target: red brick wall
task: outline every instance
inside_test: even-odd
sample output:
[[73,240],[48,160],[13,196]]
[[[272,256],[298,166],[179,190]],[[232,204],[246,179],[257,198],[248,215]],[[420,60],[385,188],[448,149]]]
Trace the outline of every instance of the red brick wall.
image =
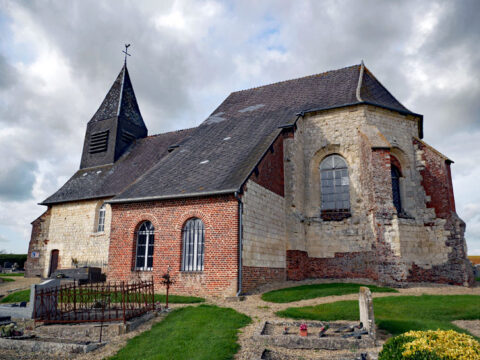
[[455,206],[453,194],[453,189],[450,170],[450,165],[446,163],[445,158],[444,158],[423,143],[415,139],[414,140],[414,144],[418,146],[419,149],[423,151],[422,158],[425,163],[425,167],[420,172],[423,179],[422,184],[427,195],[431,198],[429,202],[427,202],[427,207],[436,209],[435,210],[437,217],[446,219],[450,216],[451,212],[455,212]]
[[338,253],[332,258],[315,258],[309,257],[307,252],[296,250],[287,250],[287,276],[289,280],[301,280],[309,278],[369,278],[374,280],[378,279],[376,258],[373,251],[361,252]]
[[[155,290],[159,292],[165,290],[160,284],[162,275],[171,267],[171,274],[176,282],[171,289],[172,293],[186,293],[194,295],[235,295],[237,290],[238,258],[238,203],[233,195],[211,197],[119,204],[112,204],[112,215],[111,238],[109,252],[109,263],[108,280],[119,281],[128,281],[153,276],[155,283]],[[205,230],[205,249],[204,272],[181,272],[182,238],[182,228],[185,222],[192,217],[200,218],[204,222]],[[155,239],[153,267],[153,271],[134,271],[136,239],[135,231],[141,222],[150,220],[155,228]]]
[[284,268],[253,267],[252,267],[244,266],[242,268],[242,293],[248,293],[262,285],[278,281],[282,281],[286,280],[285,272]]
[[284,195],[284,174],[283,151],[283,136],[279,136],[257,166],[258,173],[254,172],[251,176],[250,179],[267,189],[283,197]]

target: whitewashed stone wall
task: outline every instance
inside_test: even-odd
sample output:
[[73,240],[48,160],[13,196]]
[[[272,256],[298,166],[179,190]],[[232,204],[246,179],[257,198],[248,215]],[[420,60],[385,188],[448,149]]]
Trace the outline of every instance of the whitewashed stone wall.
[[107,199],[102,199],[60,204],[52,206],[48,238],[48,242],[42,255],[45,257],[43,273],[44,277],[48,276],[50,262],[50,258],[52,250],[59,250],[59,268],[70,268],[74,267],[72,260],[73,257],[78,260],[80,266],[88,265],[102,267],[108,265],[108,254],[110,234],[111,216],[111,209],[109,205],[106,206],[105,228],[105,232],[96,232],[98,221],[98,211],[100,207]]
[[246,185],[246,190],[243,197],[243,252],[242,261],[244,266],[280,268],[285,268],[286,246],[285,210],[285,201],[283,197],[271,191],[266,189],[253,181],[249,180]]

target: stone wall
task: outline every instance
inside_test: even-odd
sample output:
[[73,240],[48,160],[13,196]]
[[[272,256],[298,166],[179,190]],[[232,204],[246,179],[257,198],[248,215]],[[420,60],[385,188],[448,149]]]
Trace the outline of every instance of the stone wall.
[[[92,200],[52,205],[50,211],[50,216],[48,234],[43,241],[44,245],[40,255],[43,264],[42,273],[42,277],[47,277],[50,265],[50,255],[53,250],[59,250],[59,261],[58,268],[70,268],[75,267],[71,259],[78,259],[78,266],[92,266],[101,267],[106,270],[105,266],[108,262],[108,250],[110,234],[111,210],[108,204],[106,208],[105,227],[105,231],[100,233],[96,232],[98,220],[98,211],[100,207],[106,199],[100,199],[96,200]],[[41,236],[45,237],[45,233]]]
[[[431,281],[461,284],[469,281],[468,269],[464,266],[465,244],[461,220],[456,217],[449,165],[441,154],[416,138],[418,134],[419,119],[370,106],[357,106],[311,114],[299,119],[294,137],[285,140],[285,187],[287,235],[287,278],[300,280],[309,277],[367,277],[386,283],[413,281]],[[319,165],[324,158],[331,154],[340,154],[348,163],[351,207],[349,216],[332,220],[322,216],[320,209],[321,199]],[[401,169],[400,188],[402,210],[399,214],[393,205],[391,174],[391,162]]]
[[[153,276],[156,292],[164,291],[161,281],[162,275],[170,268],[170,274],[176,282],[171,288],[171,292],[177,294],[187,294],[203,296],[219,295],[226,296],[233,296],[237,293],[238,271],[238,202],[233,195],[120,204],[112,204],[112,219],[111,236],[109,252],[109,268],[107,280],[120,281],[130,281],[138,279],[149,279]],[[201,219],[204,223],[205,231],[204,270],[193,272],[181,271],[182,247],[182,229],[186,221],[194,217]],[[146,220],[150,221],[154,227],[154,254],[152,271],[134,271],[136,244],[136,231],[139,225]]]

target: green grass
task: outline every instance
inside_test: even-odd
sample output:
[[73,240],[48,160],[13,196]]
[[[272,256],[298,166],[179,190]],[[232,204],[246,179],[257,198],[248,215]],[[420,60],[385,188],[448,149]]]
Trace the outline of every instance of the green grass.
[[[24,290],[12,293],[5,297],[0,300],[0,303],[9,303],[27,301],[27,303],[30,299],[30,289]],[[184,304],[197,303],[205,302],[205,299],[197,297],[187,296],[173,295],[169,295],[169,303],[173,304],[178,303]],[[155,294],[154,298],[156,303],[157,302],[165,303],[166,296],[161,294]],[[111,302],[121,302],[121,294],[111,296]]]
[[150,331],[145,332],[129,341],[126,346],[110,359],[115,360],[132,359],[153,360],[172,359],[201,360],[232,359],[234,354],[238,351],[237,336],[239,329],[250,323],[251,319],[247,316],[239,313],[232,309],[208,305],[201,305],[197,307],[187,307],[175,310],[161,322],[154,325]]
[[30,299],[30,289],[26,289],[26,290],[17,291],[10,294],[1,299],[0,298],[0,303],[12,303],[26,301],[28,302]]
[[321,297],[358,293],[360,286],[367,286],[373,292],[398,292],[397,290],[385,287],[379,287],[372,285],[365,285],[353,283],[328,283],[326,284],[321,284],[305,285],[275,290],[263,294],[261,298],[265,301],[277,303],[284,303]]
[[476,281],[480,281],[480,277],[476,277],[475,280]]
[[[446,330],[451,329],[461,332],[467,332],[450,323],[454,320],[480,320],[480,296],[470,295],[447,295],[443,296],[423,295],[421,296],[393,296],[374,299],[374,306],[375,320],[379,327],[386,330],[392,334],[397,335],[410,330],[435,330],[439,329]],[[341,320],[359,320],[359,314],[358,301],[340,301],[314,306],[291,308],[277,312],[278,316],[298,319],[307,319],[328,321]]]
[[19,276],[23,277],[24,275],[24,273],[2,273],[1,275],[0,273],[0,277],[21,277]]
[[2,281],[5,282],[12,282],[16,280],[11,278],[5,277],[1,277]]

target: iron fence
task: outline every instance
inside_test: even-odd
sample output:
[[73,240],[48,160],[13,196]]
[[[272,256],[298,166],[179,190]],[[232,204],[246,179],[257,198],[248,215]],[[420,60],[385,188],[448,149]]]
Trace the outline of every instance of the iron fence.
[[79,285],[75,282],[48,289],[40,290],[35,293],[34,316],[35,321],[46,323],[74,323],[120,321],[124,322],[154,309],[154,284],[152,280],[129,283],[123,282],[114,282],[94,283]]

